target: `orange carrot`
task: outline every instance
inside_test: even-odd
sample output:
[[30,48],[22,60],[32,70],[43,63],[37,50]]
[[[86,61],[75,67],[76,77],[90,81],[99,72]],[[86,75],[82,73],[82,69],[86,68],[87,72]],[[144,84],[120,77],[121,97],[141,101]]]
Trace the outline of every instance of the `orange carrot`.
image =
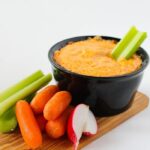
[[45,128],[47,121],[44,117],[43,114],[39,114],[41,115],[37,115],[36,118],[38,124],[41,131],[44,131],[45,129]]
[[68,107],[63,113],[60,117],[53,121],[49,120],[51,121],[48,121],[45,128],[47,133],[50,137],[55,139],[60,137],[64,135],[67,127],[67,121],[70,114],[73,109],[74,108]]
[[50,120],[54,120],[60,116],[63,112],[69,105],[71,101],[72,97],[71,99],[71,94],[69,92],[65,91],[59,91],[61,92],[57,92],[50,100],[51,101],[48,101],[44,108],[43,114],[44,114],[45,119]]
[[48,86],[43,89],[39,92],[38,92],[31,102],[31,106],[34,112],[35,113],[37,114],[42,113],[45,105],[55,93],[59,91],[58,88],[59,87],[55,85],[51,85],[49,86]]
[[39,147],[42,143],[42,137],[41,132],[38,125],[31,108],[29,104],[25,101],[21,100],[17,102],[16,107],[16,115],[20,129],[22,135],[24,140],[30,148],[34,149]]

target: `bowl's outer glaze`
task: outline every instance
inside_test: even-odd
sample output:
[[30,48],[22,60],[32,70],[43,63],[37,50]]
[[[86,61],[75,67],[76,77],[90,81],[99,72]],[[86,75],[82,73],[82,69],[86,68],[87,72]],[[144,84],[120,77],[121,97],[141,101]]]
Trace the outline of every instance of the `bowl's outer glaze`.
[[[80,36],[82,37],[77,37],[68,39],[60,42],[56,44],[50,49],[49,54],[49,58],[52,65],[54,78],[58,83],[60,90],[66,90],[71,92],[73,99],[71,104],[76,105],[80,103],[84,103],[90,106],[91,110],[93,111],[96,116],[105,116],[114,115],[122,112],[126,110],[132,103],[133,98],[138,88],[142,78],[144,69],[145,69],[149,61],[149,58],[146,52],[141,48],[140,47],[137,53],[142,56],[141,57],[143,61],[141,68],[133,73],[127,75],[112,77],[92,77],[76,74],[66,70],[57,64],[53,58],[54,51],[59,49],[65,46],[68,42],[84,40],[88,38],[89,37],[94,37],[92,36]],[[105,39],[113,39],[119,41],[119,39],[111,37],[101,36]]]

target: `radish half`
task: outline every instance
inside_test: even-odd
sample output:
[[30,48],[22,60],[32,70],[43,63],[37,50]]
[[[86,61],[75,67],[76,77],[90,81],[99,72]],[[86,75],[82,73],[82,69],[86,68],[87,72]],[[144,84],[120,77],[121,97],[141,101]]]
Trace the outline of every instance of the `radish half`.
[[84,129],[83,134],[87,136],[91,136],[97,133],[97,128],[98,130],[96,119],[92,111],[89,110],[88,114],[88,118],[85,125]]
[[79,104],[79,106],[78,104],[72,112],[69,118],[68,123],[67,131],[69,139],[74,143],[74,150],[78,150],[77,149],[79,142],[80,139],[84,130],[85,126],[86,123],[88,118],[89,108],[87,105],[83,104]]

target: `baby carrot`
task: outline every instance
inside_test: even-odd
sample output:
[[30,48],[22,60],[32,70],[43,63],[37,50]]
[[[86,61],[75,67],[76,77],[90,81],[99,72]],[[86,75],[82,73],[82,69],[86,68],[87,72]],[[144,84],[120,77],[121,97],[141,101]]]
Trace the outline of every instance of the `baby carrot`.
[[51,86],[48,86],[43,89],[39,92],[38,92],[31,102],[31,106],[34,112],[35,113],[37,114],[42,113],[45,105],[52,96],[57,92],[58,92],[58,86],[54,85],[49,85]]
[[36,116],[36,119],[38,124],[41,131],[44,131],[45,129],[45,128],[47,121],[44,117],[43,114],[39,114],[41,115]]
[[54,120],[60,116],[63,112],[69,105],[71,101],[72,98],[70,93],[66,91],[59,91],[61,92],[57,92],[50,100],[51,101],[48,101],[44,108],[43,114],[44,114],[45,119],[50,120]]
[[55,139],[60,137],[64,135],[67,127],[67,121],[70,114],[73,109],[74,108],[68,107],[63,113],[60,117],[53,121],[52,120],[48,121],[45,128],[47,133],[50,137]]
[[38,125],[31,108],[29,104],[25,101],[21,100],[17,102],[16,107],[16,115],[20,129],[22,135],[24,140],[30,148],[34,149],[39,147],[42,143],[42,137],[41,132]]

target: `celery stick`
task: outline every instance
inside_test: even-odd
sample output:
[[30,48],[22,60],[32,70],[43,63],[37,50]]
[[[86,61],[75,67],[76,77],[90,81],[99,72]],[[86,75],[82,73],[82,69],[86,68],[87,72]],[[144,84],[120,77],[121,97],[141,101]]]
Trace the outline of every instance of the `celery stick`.
[[35,81],[45,75],[41,72],[43,71],[38,70],[40,71],[37,71],[24,79],[16,84],[7,89],[0,93],[0,102],[1,102],[14,94],[20,90],[21,90],[27,86],[28,85]]
[[49,75],[46,75],[35,81],[29,85],[27,86],[23,89],[11,96],[4,101],[0,103],[0,116],[5,113],[8,109],[15,105],[16,102],[22,99],[23,99],[29,95],[35,92],[48,83],[52,78],[51,74],[47,74]]
[[17,121],[15,113],[15,107],[14,106],[12,107],[5,112],[0,118],[0,133],[5,133],[14,131],[17,126]]
[[[15,130],[17,126],[17,121],[15,111],[15,106],[14,106],[10,108],[4,113],[2,113],[4,114],[0,116],[0,133],[4,133],[11,132]],[[28,102],[30,102],[35,95],[35,93],[34,93],[30,95],[23,100],[26,100]]]
[[137,27],[132,26],[134,27],[131,27],[130,29],[120,42],[119,42],[113,50],[111,54],[113,57],[113,58],[117,59],[122,52],[123,52],[125,48],[136,34],[138,32],[136,28]]
[[145,32],[138,32],[136,35],[124,50],[118,58],[118,60],[125,58],[128,59],[137,51],[141,44],[146,38],[147,37],[147,33]]

